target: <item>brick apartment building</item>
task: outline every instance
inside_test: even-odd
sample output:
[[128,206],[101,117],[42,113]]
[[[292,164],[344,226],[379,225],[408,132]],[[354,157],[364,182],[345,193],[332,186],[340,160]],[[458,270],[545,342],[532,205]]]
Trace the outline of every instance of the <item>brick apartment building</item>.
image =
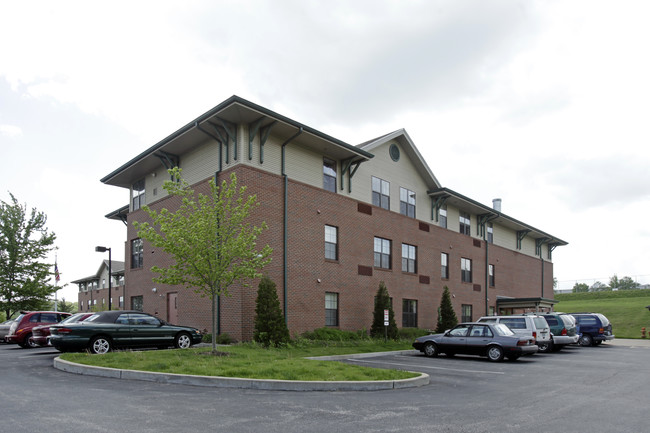
[[[141,206],[173,209],[175,205],[162,188],[169,167],[180,166],[184,177],[198,192],[208,193],[208,180],[216,175],[220,183],[235,171],[240,185],[246,185],[250,194],[256,194],[260,205],[250,217],[254,225],[265,221],[268,227],[257,243],[273,247],[272,262],[264,271],[275,281],[285,317],[292,335],[328,325],[352,331],[371,327],[374,297],[381,281],[386,282],[399,327],[435,328],[443,286],[449,287],[458,317],[467,321],[505,308],[497,302],[514,297],[530,301],[527,305],[548,305],[553,295],[553,249],[568,243],[500,212],[500,201],[488,207],[440,185],[404,129],[354,146],[234,95],[104,177],[101,182],[130,190],[130,204],[107,215],[128,225],[125,247],[125,306],[153,313],[172,322],[210,330],[210,302],[186,288],[153,283],[151,266],[169,264],[169,257],[139,238],[131,222],[149,220]],[[220,297],[218,312],[218,329],[238,340],[251,339],[253,332],[257,281],[248,288],[231,286],[229,297]]]

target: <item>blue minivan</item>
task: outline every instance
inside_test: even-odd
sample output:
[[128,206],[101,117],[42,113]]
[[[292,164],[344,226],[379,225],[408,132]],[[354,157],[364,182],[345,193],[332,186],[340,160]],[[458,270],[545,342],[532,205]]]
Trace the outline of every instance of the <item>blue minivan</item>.
[[608,319],[603,314],[597,313],[573,313],[572,316],[576,318],[576,324],[578,328],[578,332],[580,336],[578,342],[582,346],[600,345],[604,341],[609,341],[614,339],[615,337],[612,331],[612,326]]

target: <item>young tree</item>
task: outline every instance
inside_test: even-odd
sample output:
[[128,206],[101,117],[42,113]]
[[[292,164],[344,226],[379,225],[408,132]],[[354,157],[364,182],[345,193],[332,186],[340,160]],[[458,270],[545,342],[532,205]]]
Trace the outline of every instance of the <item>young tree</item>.
[[458,320],[451,301],[451,298],[448,287],[444,286],[443,294],[442,295],[439,313],[438,322],[435,332],[438,333],[442,333],[447,330],[452,328],[458,324]]
[[639,283],[635,282],[631,277],[627,276],[623,277],[624,278],[619,279],[615,273],[610,279],[609,285],[611,289],[624,290],[631,290],[639,288]]
[[176,263],[166,268],[155,266],[151,270],[161,275],[153,279],[154,282],[185,286],[212,300],[212,352],[216,353],[217,320],[216,309],[218,296],[229,296],[229,287],[236,282],[247,287],[249,279],[261,277],[260,270],[270,262],[271,248],[267,245],[258,251],[256,243],[258,237],[267,226],[263,222],[260,227],[250,225],[247,221],[250,213],[258,203],[255,195],[246,196],[246,186],[238,187],[235,173],[230,174],[230,184],[224,180],[219,187],[214,179],[210,180],[210,195],[196,194],[181,177],[181,169],[177,167],[168,171],[176,181],[166,181],[163,187],[169,195],[181,199],[180,207],[175,211],[164,209],[156,211],[146,206],[142,207],[150,216],[152,223],[134,222],[139,236],[170,255]]
[[263,276],[258,287],[258,293],[256,301],[256,311],[254,335],[254,340],[262,344],[267,347],[271,345],[278,346],[288,342],[290,338],[289,332],[282,313],[275,283],[267,276]]
[[[370,335],[375,338],[381,338],[385,336],[391,339],[396,339],[398,336],[398,329],[394,317],[394,312],[391,303],[389,294],[385,283],[381,280],[375,299],[373,318]],[[384,325],[384,310],[389,310],[389,324],[387,328]]]
[[54,233],[49,232],[46,226],[47,218],[45,214],[37,211],[34,207],[29,214],[25,205],[20,205],[14,196],[10,193],[11,203],[0,201],[0,307],[5,313],[7,318],[11,318],[15,313],[21,310],[36,310],[44,308],[50,295],[57,290],[49,281],[52,276],[53,265],[43,262],[52,249],[56,237]]

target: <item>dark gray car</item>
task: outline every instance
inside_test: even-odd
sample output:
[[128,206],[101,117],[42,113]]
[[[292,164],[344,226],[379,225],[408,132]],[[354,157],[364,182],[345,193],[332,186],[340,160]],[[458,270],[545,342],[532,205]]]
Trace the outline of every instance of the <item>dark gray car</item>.
[[539,350],[532,337],[518,336],[505,325],[497,323],[462,323],[442,334],[433,334],[417,338],[412,346],[430,357],[435,357],[444,352],[447,356],[453,356],[457,354],[463,354],[485,356],[491,361],[501,361],[505,357],[511,360],[517,360],[521,355],[534,354]]

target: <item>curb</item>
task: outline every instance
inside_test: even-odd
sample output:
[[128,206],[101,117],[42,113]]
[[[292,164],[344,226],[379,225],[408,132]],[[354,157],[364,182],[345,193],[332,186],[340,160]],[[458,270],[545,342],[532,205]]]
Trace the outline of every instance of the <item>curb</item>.
[[[417,387],[429,384],[429,374],[422,373],[418,376],[410,379],[378,381],[291,381],[267,379],[254,379],[174,374],[99,367],[91,366],[69,362],[56,357],[53,362],[54,368],[66,372],[83,375],[87,375],[119,379],[148,381],[162,383],[210,387],[284,391],[374,391]],[[330,357],[319,357],[310,359],[336,358],[341,359],[364,358],[393,352],[383,352],[371,354],[342,355]],[[413,351],[404,351],[409,353]]]

